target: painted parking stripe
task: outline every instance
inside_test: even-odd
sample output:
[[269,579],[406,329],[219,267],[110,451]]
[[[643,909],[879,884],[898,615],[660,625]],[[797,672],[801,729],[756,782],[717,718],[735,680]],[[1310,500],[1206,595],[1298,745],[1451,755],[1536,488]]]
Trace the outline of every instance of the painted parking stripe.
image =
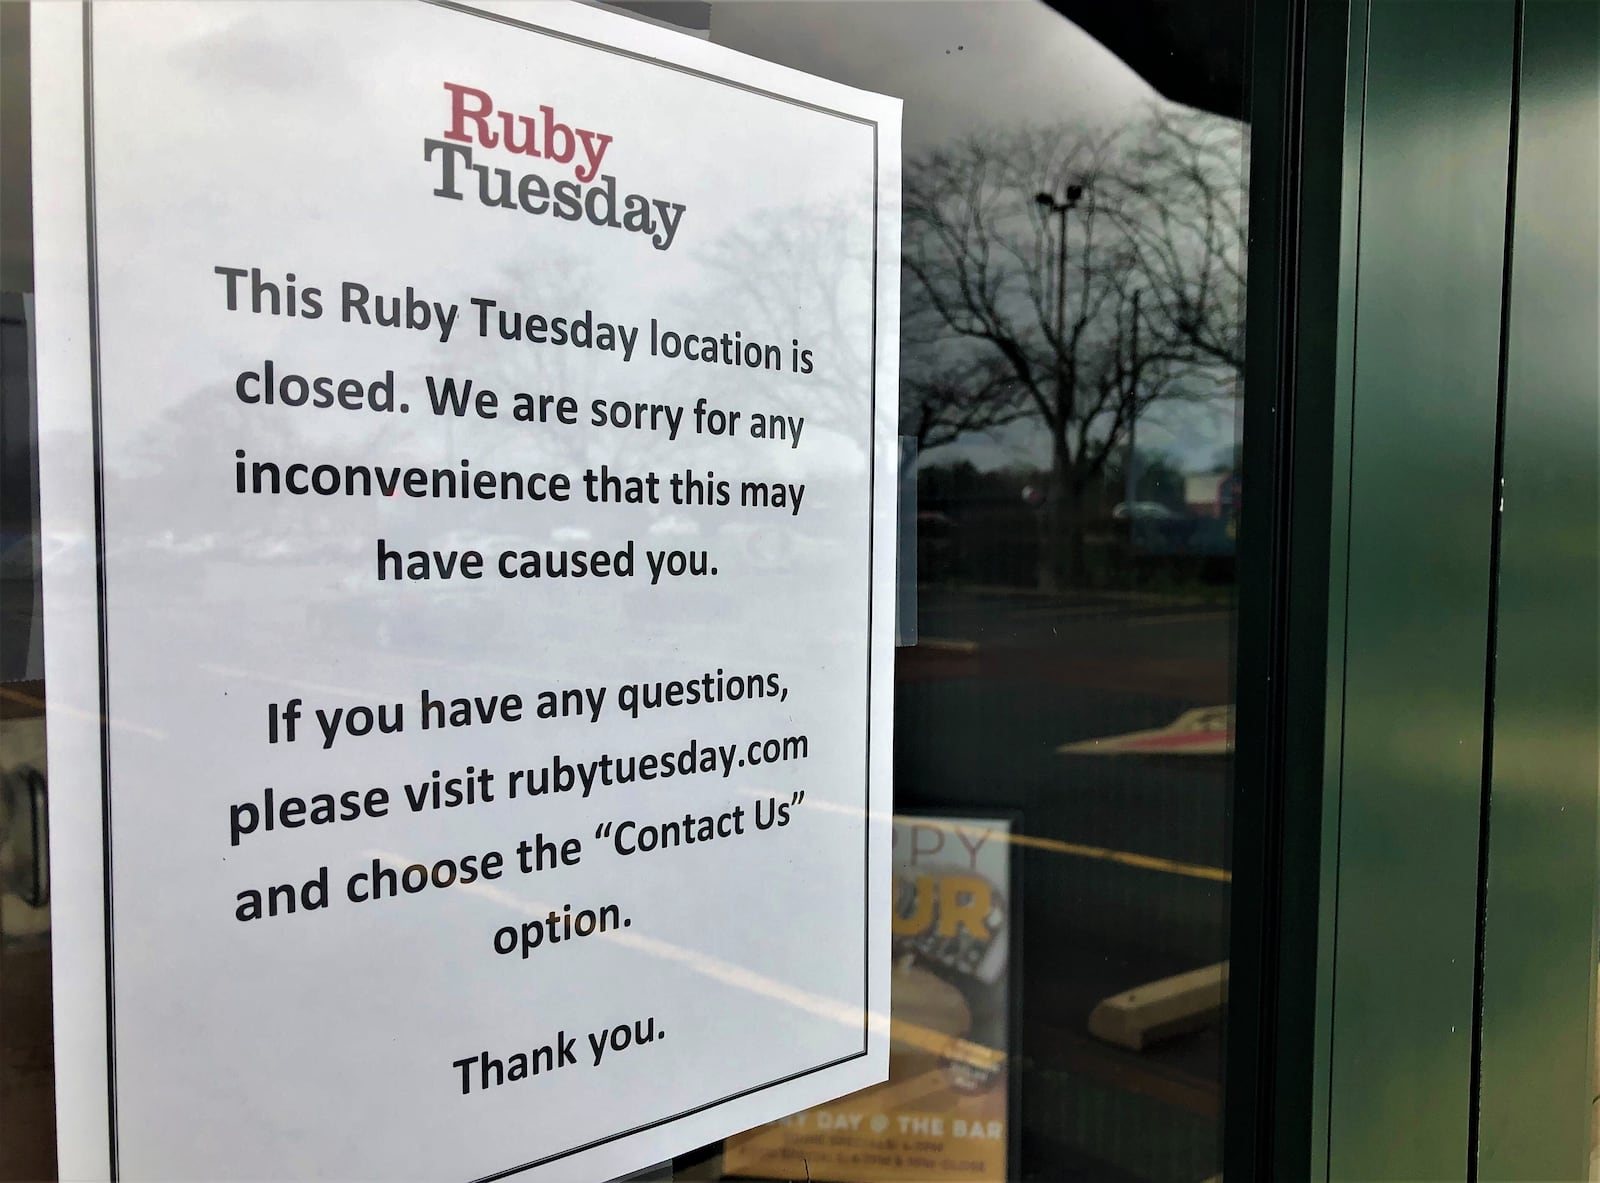
[[1113,755],[1128,755],[1132,754],[1205,756],[1226,755],[1232,752],[1234,741],[1234,707],[1229,705],[1195,709],[1185,712],[1166,727],[1132,732],[1121,735],[1063,744],[1056,749],[1058,753]]

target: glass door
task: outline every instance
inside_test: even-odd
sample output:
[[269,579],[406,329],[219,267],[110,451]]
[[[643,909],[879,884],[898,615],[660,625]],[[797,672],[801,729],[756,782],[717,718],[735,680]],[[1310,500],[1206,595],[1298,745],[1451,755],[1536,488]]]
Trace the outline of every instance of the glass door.
[[[1220,1175],[1229,971],[1237,635],[1239,522],[1243,504],[1242,424],[1265,395],[1244,384],[1249,161],[1247,7],[1184,1],[1148,21],[1129,7],[1083,3],[714,0],[710,5],[625,5],[718,45],[905,100],[900,419],[906,455],[901,578],[909,586],[896,665],[892,1057],[888,1083],[687,1153],[657,1170],[659,1178],[874,1181],[1064,1179],[1197,1183]],[[6,217],[3,329],[0,675],[0,1179],[54,1177],[47,788],[37,647],[39,565],[92,562],[80,540],[41,537],[30,471],[36,399],[29,376],[28,9],[0,4],[4,99],[0,167]],[[752,227],[762,250],[805,259],[803,227]],[[829,275],[801,270],[791,301],[827,301]],[[806,580],[804,556],[765,554],[777,578]]]
[[713,3],[710,39],[792,67],[905,99],[901,430],[914,454],[915,518],[901,523],[915,581],[915,624],[896,655],[894,1037],[889,1083],[752,1130],[677,1161],[678,1178],[871,1181],[1042,1179],[1201,1181],[1219,1174],[1228,974],[1237,543],[1241,490],[1248,143],[1242,8],[1210,20],[1204,6],[1171,6],[1156,26],[1096,5],[1013,3]]

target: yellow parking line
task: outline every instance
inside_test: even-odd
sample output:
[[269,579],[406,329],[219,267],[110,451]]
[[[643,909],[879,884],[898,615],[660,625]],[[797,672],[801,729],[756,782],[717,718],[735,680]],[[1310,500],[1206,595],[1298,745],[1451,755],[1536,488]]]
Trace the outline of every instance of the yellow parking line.
[[1225,619],[1232,615],[1231,610],[1222,609],[1214,611],[1158,614],[1126,618],[1124,622],[1130,626],[1144,626],[1156,624],[1187,623]]
[[1010,612],[1010,617],[1014,619],[1044,619],[1076,616],[1107,615],[1115,615],[1124,610],[1119,604],[1089,604],[1087,605],[1055,605],[1017,609]]
[[[161,740],[167,739],[167,733],[114,717],[109,720],[109,726],[113,729]],[[0,687],[0,698],[31,708],[37,708],[39,715],[45,714],[45,702],[31,695]],[[99,722],[106,718],[97,711],[86,711],[57,701],[48,708],[59,715]]]
[[[1231,883],[1231,872],[1221,868],[1172,860],[1159,857],[1029,835],[988,831],[992,836],[1013,844],[1079,857],[1088,858],[1214,882]],[[911,816],[904,820],[935,828],[942,828],[955,832],[963,828],[961,823]]]
[[[1004,832],[982,825],[981,821],[947,820],[920,816],[895,814],[893,819],[957,834],[981,829],[986,836],[1004,842],[1072,856],[1111,862],[1153,871],[1221,883],[1231,883],[1231,872],[1222,868],[1035,836]],[[819,801],[815,805],[819,810],[853,816],[863,816],[865,812],[860,807]],[[758,790],[742,790],[747,795],[758,796]]]
[[1139,868],[1221,883],[1231,883],[1231,873],[1225,869],[1129,852],[1025,835],[1009,835],[1009,842],[1075,856],[1112,862]]
[[945,652],[969,655],[977,652],[979,648],[978,643],[970,640],[951,639],[934,637],[920,637],[916,643],[916,647],[926,650],[940,652]]

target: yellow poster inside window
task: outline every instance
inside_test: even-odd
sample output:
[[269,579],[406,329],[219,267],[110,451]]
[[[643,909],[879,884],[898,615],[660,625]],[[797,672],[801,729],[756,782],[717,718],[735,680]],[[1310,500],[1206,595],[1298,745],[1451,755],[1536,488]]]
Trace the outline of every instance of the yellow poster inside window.
[[830,1180],[839,1183],[926,1183],[930,1181],[1004,1181],[1011,1149],[1008,1047],[1016,1017],[1011,1012],[1011,821],[991,818],[898,817],[895,823],[890,1066],[889,1081],[729,1138],[724,1148],[724,1177]]

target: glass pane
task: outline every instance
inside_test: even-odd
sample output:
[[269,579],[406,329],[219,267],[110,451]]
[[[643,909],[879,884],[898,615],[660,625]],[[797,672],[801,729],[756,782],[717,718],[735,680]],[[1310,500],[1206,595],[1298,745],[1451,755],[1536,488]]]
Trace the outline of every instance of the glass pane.
[[[897,660],[894,1036],[889,1083],[679,1159],[675,1177],[861,1180],[1130,1179],[1194,1183],[1219,1173],[1228,900],[1234,545],[1238,507],[1247,130],[1238,116],[1243,27],[1205,30],[1199,6],[1176,6],[1162,29],[1089,12],[1094,34],[1042,3],[715,3],[709,33],[715,42],[905,100],[902,431],[915,441],[917,638]],[[1158,88],[1180,92],[1209,110],[1170,101]]]
[[28,6],[0,4],[0,1180],[54,1178],[56,1170],[53,1074],[49,884],[45,840],[45,771],[39,566],[50,550],[39,538],[35,458],[37,431],[31,375],[32,269],[29,181]]
[[[1229,876],[1234,574],[1247,156],[1241,101],[1243,12],[1227,20],[1197,0],[1163,6],[1162,22],[1144,25],[1105,5],[1004,2],[714,0],[708,9],[712,42],[905,100],[902,430],[917,450],[906,578],[916,579],[915,643],[897,661],[895,904],[891,1080],[886,1085],[663,1164],[656,1177],[871,1180],[1050,1179],[1203,1180],[1219,1172]],[[28,307],[27,8],[0,4],[0,186],[6,218],[0,312],[0,424],[6,449],[0,543],[0,888],[0,1179],[53,1177],[47,870],[34,854],[41,818],[42,688],[36,680],[38,563],[85,561],[81,542],[40,537],[30,470],[36,435],[26,360]],[[646,9],[669,22],[683,4]]]

